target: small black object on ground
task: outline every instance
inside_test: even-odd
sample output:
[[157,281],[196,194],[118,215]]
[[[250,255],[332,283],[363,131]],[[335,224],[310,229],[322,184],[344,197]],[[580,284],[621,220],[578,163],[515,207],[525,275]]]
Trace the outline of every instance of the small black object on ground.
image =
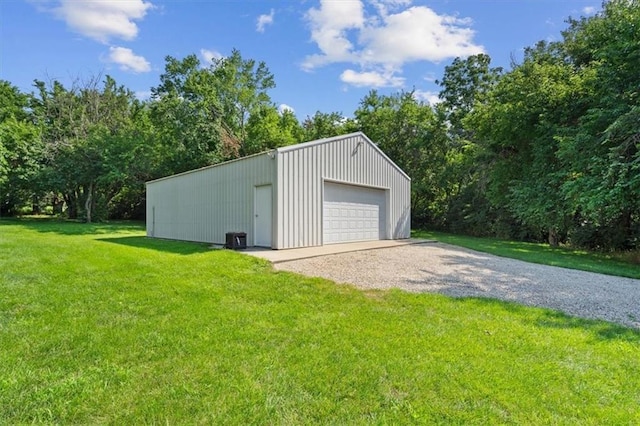
[[226,240],[224,248],[236,250],[245,249],[247,248],[246,233],[244,232],[226,232]]

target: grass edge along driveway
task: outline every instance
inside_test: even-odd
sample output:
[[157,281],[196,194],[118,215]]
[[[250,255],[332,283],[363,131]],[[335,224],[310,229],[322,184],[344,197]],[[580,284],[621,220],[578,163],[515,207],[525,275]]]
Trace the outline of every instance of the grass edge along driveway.
[[640,422],[640,332],[606,323],[576,319],[551,311],[484,299],[452,299],[438,295],[405,293],[400,291],[364,292],[328,281],[273,271],[269,263],[233,252],[208,250],[207,245],[147,239],[136,224],[88,225],[70,223],[1,220],[0,231],[0,423],[229,423],[307,424],[312,423],[483,423],[632,424]]
[[528,262],[561,267],[630,278],[640,279],[640,265],[637,261],[638,253],[605,253],[559,247],[553,247],[543,243],[533,243],[502,240],[495,238],[482,238],[431,231],[421,230],[415,230],[411,232],[413,238],[433,239],[437,241],[499,256],[521,260]]

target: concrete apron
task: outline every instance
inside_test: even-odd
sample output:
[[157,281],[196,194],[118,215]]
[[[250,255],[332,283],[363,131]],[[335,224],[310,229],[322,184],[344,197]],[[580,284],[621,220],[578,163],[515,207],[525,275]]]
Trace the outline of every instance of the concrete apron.
[[414,244],[434,243],[434,240],[414,239],[405,239],[401,240],[383,240],[336,244],[292,249],[274,250],[265,248],[255,247],[248,248],[239,252],[268,260],[273,263],[278,263],[335,254],[366,250],[389,248]]

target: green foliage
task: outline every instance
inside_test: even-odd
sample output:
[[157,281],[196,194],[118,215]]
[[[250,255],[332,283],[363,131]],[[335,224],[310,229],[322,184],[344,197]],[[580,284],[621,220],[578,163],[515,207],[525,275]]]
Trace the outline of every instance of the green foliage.
[[240,142],[239,155],[247,155],[252,150],[244,145],[254,142],[247,139],[247,124],[251,115],[273,105],[267,91],[275,87],[274,77],[264,62],[257,62],[252,59],[243,59],[239,51],[234,48],[230,56],[216,59],[208,70],[214,78],[214,86],[222,106],[224,121]]
[[[152,89],[152,101],[144,103],[137,101],[130,90],[118,85],[109,75],[101,86],[100,77],[75,81],[69,88],[56,81],[49,83],[35,81],[37,95],[24,95],[7,82],[0,82],[0,193],[0,208],[5,214],[14,212],[16,207],[32,202],[37,206],[40,199],[54,200],[53,210],[60,211],[63,202],[68,218],[82,218],[88,221],[105,219],[110,216],[127,217],[142,217],[144,209],[144,181],[200,167],[272,147],[299,142],[302,138],[302,130],[292,113],[277,114],[266,91],[275,86],[273,77],[264,63],[243,59],[235,49],[231,56],[217,60],[208,68],[202,67],[195,54],[179,60],[167,56],[165,71],[160,78],[160,84]],[[255,140],[246,141],[248,121],[255,112],[251,130]],[[270,121],[275,113],[275,130]]]
[[[512,237],[524,230],[530,235],[546,233],[549,243],[570,242],[579,246],[603,249],[632,249],[638,247],[640,222],[640,179],[638,79],[640,40],[635,29],[640,23],[640,7],[637,2],[622,0],[605,2],[602,12],[592,17],[569,21],[569,28],[564,32],[562,41],[551,43],[541,42],[526,50],[523,62],[487,85],[479,84],[482,79],[467,77],[467,73],[479,70],[458,59],[448,70],[443,83],[462,87],[457,92],[446,86],[443,92],[445,113],[451,124],[453,141],[462,134],[478,146],[470,181],[476,192],[486,195],[490,210],[498,215],[483,215],[491,220],[486,229],[492,229],[500,222],[516,225],[508,235]],[[470,103],[468,82],[479,85],[485,90]],[[460,208],[460,200],[455,200],[456,208]],[[460,197],[471,199],[462,191]]]
[[37,178],[42,158],[42,147],[38,129],[33,123],[32,118],[27,109],[29,98],[7,82],[0,80],[0,215],[10,215],[16,213],[18,208],[27,200],[31,202],[38,192],[38,182]]
[[286,146],[301,142],[303,135],[303,131],[294,114],[290,111],[284,111],[280,113],[275,106],[263,106],[251,114],[247,124],[247,135],[243,151],[248,155],[283,146]]
[[438,118],[447,132],[447,142],[445,164],[439,176],[439,184],[445,194],[441,207],[442,212],[439,218],[430,224],[435,227],[480,235],[496,234],[497,211],[486,198],[488,176],[491,166],[473,126],[466,125],[467,116],[473,112],[477,105],[482,105],[490,92],[501,76],[502,68],[490,68],[490,56],[483,54],[471,56],[465,59],[457,58],[449,65],[445,67],[443,78],[438,82],[442,88],[439,96],[443,100],[437,107]]
[[525,226],[549,231],[549,243],[556,244],[559,234],[565,234],[572,215],[571,208],[560,190],[566,173],[556,155],[558,144],[556,137],[563,128],[576,120],[580,110],[575,100],[581,97],[582,79],[574,75],[571,67],[558,59],[559,46],[541,43],[534,49],[529,49],[522,64],[503,76],[490,93],[484,104],[478,106],[467,118],[467,123],[474,128],[485,149],[487,160],[493,163],[486,195],[495,207],[505,206],[511,214]]
[[37,206],[50,199],[57,214],[63,202],[70,218],[143,217],[144,181],[287,145],[362,130],[412,178],[412,223],[475,235],[488,235],[577,246],[601,250],[637,249],[640,242],[640,113],[639,77],[640,61],[640,3],[627,0],[605,1],[601,12],[593,16],[569,20],[561,41],[539,43],[525,49],[524,59],[507,71],[491,66],[490,56],[482,54],[452,60],[439,81],[441,103],[433,107],[417,101],[411,91],[382,96],[374,90],[363,98],[351,119],[339,112],[317,112],[300,123],[292,112],[279,113],[268,94],[276,82],[266,63],[244,58],[237,50],[205,67],[194,54],[181,59],[166,57],[165,70],[148,103],[135,100],[131,92],[108,77],[102,86],[98,78],[65,87],[58,82],[36,82],[36,95],[23,94],[7,82],[0,81],[0,212],[8,214],[23,206]]
[[581,225],[589,228],[620,229],[624,237],[616,239],[614,247],[637,247],[639,235],[640,207],[638,194],[640,178],[640,139],[638,130],[640,122],[637,69],[640,64],[640,43],[636,29],[640,23],[640,7],[637,2],[612,1],[604,4],[602,13],[590,19],[572,20],[569,29],[564,33],[567,47],[579,68],[592,70],[594,78],[589,81],[588,111],[581,118],[580,126],[570,135],[563,139],[563,149],[558,153],[569,165],[569,178],[564,186],[565,193],[575,201]]
[[215,77],[209,69],[203,68],[195,55],[189,55],[180,61],[167,55],[164,73],[160,76],[161,84],[152,89],[152,101],[149,106],[153,128],[159,139],[162,162],[159,175],[169,175],[216,163],[236,156],[238,149],[237,142],[231,138],[224,138],[222,105],[217,92]]
[[161,84],[152,89],[151,116],[162,142],[165,160],[162,175],[177,173],[258,152],[268,148],[297,142],[299,131],[291,120],[291,112],[280,117],[272,104],[267,91],[275,86],[274,78],[265,63],[243,58],[235,48],[230,56],[214,60],[210,67],[203,67],[196,55],[190,55],[181,60],[168,56],[166,60],[165,72],[160,76]]
[[361,102],[355,113],[356,122],[359,129],[379,145],[381,149],[412,178],[412,219],[414,224],[434,222],[442,214],[440,207],[445,194],[438,178],[442,174],[445,164],[447,139],[444,129],[430,105],[417,101],[412,92],[404,92],[387,96],[382,96],[372,90]]
[[38,129],[31,123],[27,121],[19,121],[14,117],[10,117],[0,124],[0,163],[0,212],[11,215],[23,200],[30,200],[37,194],[38,174],[40,170],[40,163],[42,156],[42,147],[40,142]]
[[41,132],[44,157],[39,178],[41,183],[40,193],[63,194],[70,218],[83,217],[88,222],[106,217],[108,204],[132,178],[129,173],[137,160],[144,164],[144,159],[136,157],[137,145],[145,143],[146,139],[137,133],[135,121],[137,115],[142,107],[135,99],[132,92],[123,86],[118,86],[114,79],[107,75],[101,88],[97,77],[84,82],[76,81],[70,89],[55,80],[50,86],[37,80],[38,97],[33,99],[32,106],[35,121]]
[[8,150],[4,146],[4,138],[0,138],[0,185],[2,185],[6,182],[7,178],[8,170],[8,163],[7,158]]
[[637,403],[640,396],[640,333],[605,322],[581,320],[552,311],[485,299],[453,299],[442,296],[391,291],[366,292],[320,279],[273,271],[266,262],[226,250],[210,250],[203,244],[146,239],[140,226],[131,224],[86,224],[38,220],[0,221],[0,423],[111,424],[169,423],[278,424],[410,424],[414,423],[491,424],[503,423],[586,424],[635,424],[640,420]]
[[456,58],[450,65],[446,66],[442,80],[436,81],[442,88],[439,96],[442,100],[442,105],[446,114],[446,118],[449,124],[453,139],[469,139],[473,136],[467,132],[462,122],[468,114],[472,112],[476,103],[481,103],[485,94],[491,90],[498,80],[502,72],[502,68],[490,68],[491,58],[485,54],[471,55],[465,59]]
[[25,94],[21,93],[18,89],[9,82],[4,80],[0,80],[0,123],[12,118],[16,119],[18,121],[23,121],[28,119],[29,115],[26,107],[29,101],[29,97]]
[[317,111],[314,115],[305,119],[302,124],[303,130],[303,141],[308,141],[315,140],[342,135],[356,131],[357,126],[354,120],[346,118],[342,113],[338,112],[325,113]]

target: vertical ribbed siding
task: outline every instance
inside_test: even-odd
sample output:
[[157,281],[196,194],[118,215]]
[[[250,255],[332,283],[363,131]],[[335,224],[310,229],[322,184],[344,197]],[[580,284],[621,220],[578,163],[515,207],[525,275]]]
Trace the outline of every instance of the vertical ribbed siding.
[[308,146],[292,147],[278,151],[277,196],[278,216],[276,248],[289,248],[322,245],[322,217],[323,185],[325,180],[387,189],[386,237],[391,239],[406,238],[410,237],[410,180],[373,145],[362,134],[355,134]]
[[[225,233],[231,231],[247,232],[247,243],[253,246],[254,236],[254,198],[256,185],[274,184],[275,170],[275,161],[268,153],[249,157],[147,183],[147,234],[153,237],[215,243],[225,243]],[[155,209],[155,221],[152,215]]]
[[247,244],[254,245],[254,199],[256,186],[272,184],[273,208],[273,248],[287,248],[322,245],[323,187],[325,180],[385,189],[387,194],[386,225],[386,238],[408,238],[410,234],[410,180],[376,147],[361,133],[290,147],[151,182],[147,183],[147,235],[163,238],[222,243],[227,231],[247,231]]

